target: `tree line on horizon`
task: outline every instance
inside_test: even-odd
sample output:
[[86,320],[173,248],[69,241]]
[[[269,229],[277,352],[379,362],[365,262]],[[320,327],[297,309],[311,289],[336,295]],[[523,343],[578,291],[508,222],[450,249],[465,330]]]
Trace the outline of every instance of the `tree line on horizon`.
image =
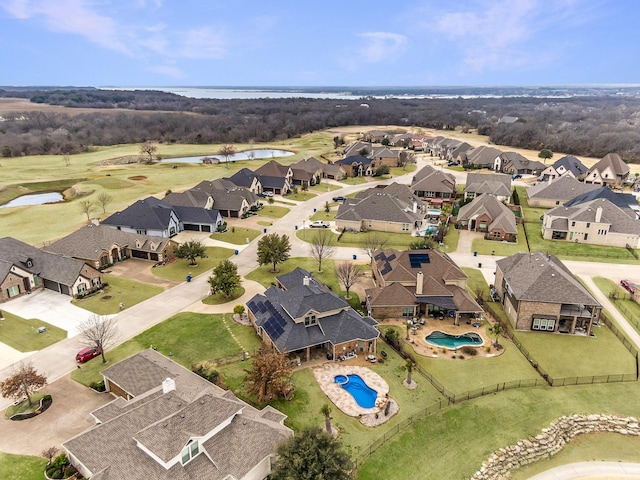
[[[630,163],[640,162],[640,98],[610,95],[564,98],[510,97],[504,98],[402,99],[397,98],[348,100],[299,98],[277,99],[195,99],[158,91],[116,91],[84,89],[44,90],[0,91],[0,96],[28,98],[31,102],[71,107],[96,108],[95,112],[74,114],[39,111],[3,114],[0,124],[0,156],[7,158],[43,154],[71,154],[88,151],[94,146],[141,143],[149,141],[166,143],[206,144],[265,142],[281,141],[319,130],[351,125],[394,125],[444,130],[478,131],[496,145],[535,150],[548,149],[556,152],[600,158],[613,151]],[[499,122],[505,116],[517,118],[513,123]]]

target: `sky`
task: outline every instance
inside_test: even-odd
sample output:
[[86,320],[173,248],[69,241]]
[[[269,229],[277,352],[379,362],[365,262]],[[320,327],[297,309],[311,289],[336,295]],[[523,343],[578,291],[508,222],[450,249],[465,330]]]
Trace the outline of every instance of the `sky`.
[[0,0],[0,85],[141,86],[460,86],[640,84],[640,2],[634,0],[287,0]]

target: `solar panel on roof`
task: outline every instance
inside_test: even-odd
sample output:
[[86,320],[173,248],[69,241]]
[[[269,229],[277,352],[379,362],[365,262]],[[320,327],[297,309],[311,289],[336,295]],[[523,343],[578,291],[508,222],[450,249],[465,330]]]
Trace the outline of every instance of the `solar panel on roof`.
[[251,311],[255,312],[257,310],[255,302],[251,301],[247,303],[247,305]]
[[258,305],[259,310],[261,313],[265,313],[267,310],[263,302],[260,302]]
[[385,263],[384,267],[381,271],[381,272],[382,275],[386,275],[388,273],[392,270],[390,265],[389,263]]
[[278,324],[276,318],[270,317],[265,323],[263,327],[270,337],[270,338],[274,340],[280,337],[284,331],[284,328]]
[[395,259],[396,257],[395,253],[391,254],[388,258],[387,256],[387,261],[391,261]]
[[412,268],[419,268],[423,264],[430,263],[430,261],[429,254],[409,254],[409,260]]

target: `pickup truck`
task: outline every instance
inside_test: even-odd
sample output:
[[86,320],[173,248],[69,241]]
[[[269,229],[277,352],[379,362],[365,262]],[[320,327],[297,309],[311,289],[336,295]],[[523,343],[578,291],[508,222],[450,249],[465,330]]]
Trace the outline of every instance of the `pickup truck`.
[[317,220],[319,221],[312,221],[309,225],[310,228],[329,228],[330,224],[329,222],[325,221],[321,221]]

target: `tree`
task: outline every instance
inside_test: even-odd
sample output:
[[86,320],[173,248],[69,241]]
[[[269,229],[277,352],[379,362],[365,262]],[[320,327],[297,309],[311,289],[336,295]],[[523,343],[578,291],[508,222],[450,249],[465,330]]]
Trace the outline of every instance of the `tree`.
[[487,332],[495,337],[495,345],[498,349],[500,346],[498,339],[502,334],[504,331],[502,325],[499,321],[496,320],[491,326],[487,328]]
[[185,259],[189,260],[189,265],[193,266],[197,265],[196,258],[207,258],[206,248],[201,242],[197,240],[191,239],[179,245],[174,251],[175,256],[180,259]]
[[229,158],[234,155],[235,155],[236,151],[236,148],[231,144],[226,144],[222,146],[218,152],[218,154],[225,157],[225,165],[228,169],[229,165]]
[[32,406],[31,395],[48,383],[45,376],[36,371],[32,363],[22,361],[15,366],[12,374],[0,383],[0,392],[3,397],[19,400],[23,397],[27,398],[29,406]]
[[69,155],[64,155],[63,158],[63,160],[65,164],[67,167],[71,165],[71,161]]
[[274,480],[299,480],[303,479],[316,480],[348,480],[352,478],[352,464],[349,456],[341,447],[340,443],[327,433],[316,427],[305,427],[297,434],[289,438],[287,442],[278,447],[278,458],[275,464],[273,472],[270,478]]
[[40,455],[48,460],[48,464],[47,465],[51,464],[53,458],[57,455],[59,451],[57,447],[53,446],[50,447],[42,451]]
[[293,368],[284,353],[280,353],[263,343],[254,358],[251,370],[245,369],[246,375],[244,379],[249,393],[255,395],[256,399],[259,403],[265,403],[275,398],[279,398],[290,399],[294,392],[294,387],[290,380]]
[[552,158],[554,154],[553,153],[550,149],[546,149],[546,148],[540,151],[538,155],[539,158],[543,159],[545,164],[547,160]]
[[213,275],[209,277],[208,282],[210,285],[212,294],[222,293],[225,297],[229,297],[241,284],[241,279],[238,274],[237,265],[229,260],[227,259],[218,264],[213,271]]
[[384,137],[381,141],[381,145],[385,146],[389,146],[390,144],[391,143],[389,138],[388,137]]
[[408,341],[410,340],[410,336],[409,333],[412,326],[412,325],[411,321],[407,321],[405,324],[406,332],[406,340]]
[[156,145],[150,142],[144,142],[140,147],[140,153],[144,158],[145,163],[153,163],[157,149]]
[[314,235],[310,242],[310,247],[311,253],[318,263],[318,272],[322,272],[322,264],[323,260],[332,256],[335,251],[333,233],[327,229],[322,229]]
[[412,374],[413,364],[411,360],[407,360],[405,364],[405,365],[407,372],[407,377],[406,381],[407,385],[411,385],[412,383]]
[[331,409],[328,404],[325,403],[321,408],[320,413],[324,416],[325,422],[325,428],[327,433],[330,434],[332,433],[331,420]]
[[386,175],[390,173],[390,167],[387,165],[382,164],[376,168],[375,173],[377,176],[381,176]]
[[384,337],[387,343],[393,346],[397,346],[399,339],[400,336],[399,331],[393,328],[387,328],[384,333]]
[[106,213],[106,208],[108,204],[112,202],[113,198],[112,196],[105,192],[101,192],[97,197],[97,201],[103,211],[103,214]]
[[92,314],[89,318],[78,325],[78,330],[81,332],[80,335],[86,345],[90,347],[95,347],[101,350],[102,363],[106,363],[105,350],[114,345],[119,339],[119,334],[116,322],[115,317],[109,317],[96,314]]
[[424,236],[425,237],[419,237],[409,244],[409,250],[413,250],[432,249],[435,243],[432,238]]
[[362,250],[373,260],[374,253],[378,250],[384,249],[388,241],[386,236],[381,233],[370,232],[366,235],[362,244],[363,245]]
[[272,207],[274,203],[274,199],[273,196],[269,196],[267,201],[270,207],[269,209],[270,213],[272,211]]
[[324,209],[325,213],[329,213],[331,210],[331,208],[328,201],[325,201],[325,204]]
[[263,236],[258,242],[257,253],[258,261],[260,266],[268,264],[272,264],[273,266],[272,272],[277,272],[277,264],[285,261],[289,258],[291,247],[288,236],[284,234],[281,236],[276,233]]
[[90,214],[93,209],[94,206],[92,202],[88,200],[84,200],[79,203],[79,209],[86,215],[87,219],[87,221],[90,221]]
[[358,282],[365,275],[364,271],[359,268],[359,266],[352,262],[346,261],[338,264],[336,268],[336,274],[340,282],[344,285],[346,292],[346,298],[349,299],[350,297],[350,288]]

